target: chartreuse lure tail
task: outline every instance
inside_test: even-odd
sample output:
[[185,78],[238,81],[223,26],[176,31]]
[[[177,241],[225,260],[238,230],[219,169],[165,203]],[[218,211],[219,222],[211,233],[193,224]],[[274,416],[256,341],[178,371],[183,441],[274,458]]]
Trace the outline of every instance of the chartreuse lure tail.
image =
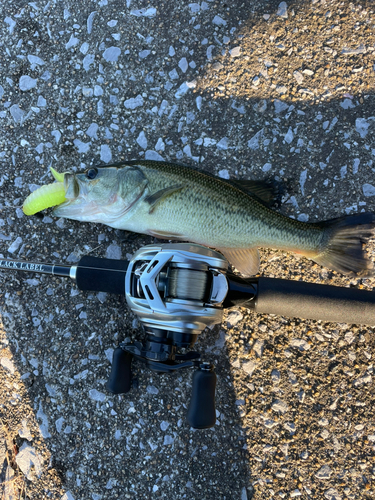
[[42,186],[30,194],[26,199],[23,205],[23,212],[27,215],[32,215],[44,209],[58,205],[66,201],[65,194],[65,190],[63,182],[65,173],[59,173],[50,166],[51,173],[57,182],[47,185]]

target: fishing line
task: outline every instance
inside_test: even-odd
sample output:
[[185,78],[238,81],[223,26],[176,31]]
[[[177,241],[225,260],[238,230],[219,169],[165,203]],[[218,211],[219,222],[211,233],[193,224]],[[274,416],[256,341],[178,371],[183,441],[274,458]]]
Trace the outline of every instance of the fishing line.
[[168,295],[174,297],[187,300],[189,299],[202,301],[206,294],[206,288],[208,280],[208,274],[204,272],[182,268],[176,268],[170,270],[168,285]]

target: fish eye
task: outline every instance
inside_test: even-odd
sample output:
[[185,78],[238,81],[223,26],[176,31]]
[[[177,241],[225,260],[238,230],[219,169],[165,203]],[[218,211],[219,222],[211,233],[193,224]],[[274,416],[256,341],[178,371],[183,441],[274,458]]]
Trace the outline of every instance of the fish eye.
[[91,180],[95,179],[98,173],[98,169],[96,168],[92,168],[86,171],[86,177]]

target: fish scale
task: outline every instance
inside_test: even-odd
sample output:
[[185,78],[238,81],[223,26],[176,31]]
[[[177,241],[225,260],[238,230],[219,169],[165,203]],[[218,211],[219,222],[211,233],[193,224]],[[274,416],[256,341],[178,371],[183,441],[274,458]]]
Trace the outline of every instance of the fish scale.
[[[251,246],[261,246],[292,250],[294,245],[296,250],[305,249],[310,250],[316,248],[321,237],[321,230],[312,224],[306,224],[284,216],[268,208],[247,194],[222,180],[202,173],[191,168],[174,166],[160,162],[153,164],[149,162],[137,162],[136,164],[145,174],[149,181],[150,192],[156,190],[168,183],[177,183],[186,180],[186,188],[164,199],[150,218],[150,224],[158,225],[163,224],[167,232],[169,227],[172,233],[183,227],[186,235],[187,227],[194,233],[188,234],[189,238],[204,238],[211,237],[212,245],[218,248],[224,246],[235,248],[245,248]],[[160,173],[165,178],[160,183]],[[153,221],[157,216],[159,221]]]
[[375,215],[371,213],[362,213],[316,223],[305,223],[285,216],[269,208],[263,201],[264,188],[255,181],[228,181],[195,169],[174,164],[148,160],[125,162],[92,168],[80,174],[65,174],[64,179],[66,202],[55,208],[54,215],[78,220],[103,223],[115,228],[149,234],[162,238],[189,241],[218,249],[226,256],[230,263],[244,275],[255,275],[259,270],[258,246],[292,251],[306,256],[325,267],[353,276],[370,276],[373,272],[373,266],[364,253],[363,244],[374,235]]

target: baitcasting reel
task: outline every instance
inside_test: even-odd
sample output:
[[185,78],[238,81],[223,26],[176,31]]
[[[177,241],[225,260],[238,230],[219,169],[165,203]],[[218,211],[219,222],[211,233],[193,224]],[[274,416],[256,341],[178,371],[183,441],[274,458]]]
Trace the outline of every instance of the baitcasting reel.
[[75,266],[35,263],[5,259],[0,260],[0,269],[11,271],[26,271],[75,278],[79,290],[98,291],[125,295],[129,307],[139,317],[147,336],[144,342],[122,342],[114,351],[111,374],[107,384],[108,391],[116,394],[125,393],[131,389],[131,365],[133,358],[142,361],[152,370],[158,373],[166,373],[189,367],[197,367],[193,376],[192,395],[187,417],[189,424],[195,428],[210,428],[216,423],[215,399],[216,375],[212,364],[201,360],[200,353],[186,350],[193,347],[199,334],[208,326],[222,322],[223,309],[235,306],[243,306],[256,312],[327,321],[375,325],[375,294],[371,291],[262,277],[245,279],[228,271],[228,262],[221,254],[196,244],[181,243],[175,244],[152,245],[141,248],[130,261],[116,260],[85,256]]
[[194,373],[192,396],[187,418],[191,426],[197,428],[204,428],[214,426],[216,420],[215,401],[216,375],[212,364],[200,360],[200,353],[192,351],[183,354],[179,353],[180,348],[192,348],[199,334],[208,326],[222,322],[223,311],[222,304],[228,292],[228,283],[226,277],[228,263],[222,255],[202,246],[186,244],[168,244],[170,245],[147,246],[138,251],[130,261],[125,280],[125,294],[128,305],[143,324],[147,339],[145,344],[124,342],[115,350],[111,374],[107,387],[112,393],[122,393],[130,391],[130,368],[132,357],[145,362],[150,369],[158,373],[175,371],[180,369],[194,366],[199,369]]

